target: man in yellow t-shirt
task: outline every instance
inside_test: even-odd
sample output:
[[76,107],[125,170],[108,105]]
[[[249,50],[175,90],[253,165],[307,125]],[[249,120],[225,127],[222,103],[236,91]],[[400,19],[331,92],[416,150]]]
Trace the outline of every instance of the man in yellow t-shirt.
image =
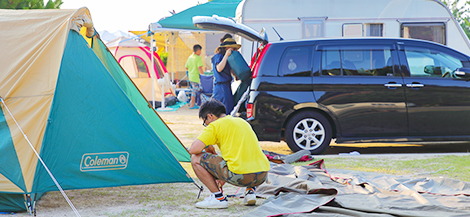
[[[256,205],[255,187],[261,184],[266,180],[267,172],[270,168],[269,162],[258,143],[257,137],[249,124],[243,119],[226,115],[226,110],[224,104],[217,100],[213,99],[202,104],[199,110],[199,117],[203,119],[203,125],[207,127],[203,131],[192,144],[190,150],[192,167],[196,175],[203,184],[211,191],[211,195],[203,201],[196,203],[196,207],[201,208],[228,208],[228,201],[221,191],[221,187],[227,182],[236,186],[246,187],[244,201],[248,205]],[[217,145],[221,152],[221,157],[216,153],[213,145]]]
[[189,80],[192,87],[191,92],[190,109],[196,109],[200,108],[195,104],[196,95],[201,91],[200,84],[200,74],[203,74],[203,67],[204,65],[201,57],[200,56],[202,51],[202,47],[198,44],[197,44],[193,46],[193,52],[194,53],[189,56],[185,65],[186,69],[188,72],[188,80]]

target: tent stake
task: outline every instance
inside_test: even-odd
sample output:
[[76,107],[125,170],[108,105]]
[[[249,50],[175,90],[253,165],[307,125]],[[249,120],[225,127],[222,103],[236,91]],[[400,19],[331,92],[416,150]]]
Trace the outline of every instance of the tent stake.
[[195,182],[193,182],[199,190],[199,191],[196,201],[199,199],[200,195],[203,191],[203,189],[204,189],[202,185],[200,186]]

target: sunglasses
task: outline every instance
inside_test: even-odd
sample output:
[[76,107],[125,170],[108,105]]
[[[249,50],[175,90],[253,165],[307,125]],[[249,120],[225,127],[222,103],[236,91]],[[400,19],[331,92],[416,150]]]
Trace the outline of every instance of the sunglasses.
[[207,116],[210,114],[206,114],[205,118],[203,118],[203,126],[206,127],[209,125],[207,123],[206,125]]

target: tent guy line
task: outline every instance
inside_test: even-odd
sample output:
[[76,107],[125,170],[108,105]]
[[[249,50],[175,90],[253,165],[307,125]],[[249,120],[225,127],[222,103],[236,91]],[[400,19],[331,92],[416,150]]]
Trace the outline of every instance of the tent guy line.
[[29,139],[19,124],[16,120],[2,97],[0,97],[0,99],[2,103],[13,120],[18,127],[21,132],[33,151],[47,171],[51,178],[54,182],[65,199],[72,209],[76,215],[76,216],[80,217],[81,216],[78,211],[74,206],[57,181],[47,166],[34,148]]

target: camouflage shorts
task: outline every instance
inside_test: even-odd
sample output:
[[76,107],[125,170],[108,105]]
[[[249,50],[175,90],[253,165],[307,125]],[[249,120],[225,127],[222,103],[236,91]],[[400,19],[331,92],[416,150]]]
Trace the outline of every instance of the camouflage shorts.
[[229,170],[225,160],[220,156],[208,153],[204,153],[201,157],[200,161],[200,165],[204,167],[209,173],[217,179],[222,180],[233,185],[243,187],[252,187],[257,186],[261,184],[265,181],[267,176],[267,172],[261,172],[245,174],[238,174],[234,173]]

